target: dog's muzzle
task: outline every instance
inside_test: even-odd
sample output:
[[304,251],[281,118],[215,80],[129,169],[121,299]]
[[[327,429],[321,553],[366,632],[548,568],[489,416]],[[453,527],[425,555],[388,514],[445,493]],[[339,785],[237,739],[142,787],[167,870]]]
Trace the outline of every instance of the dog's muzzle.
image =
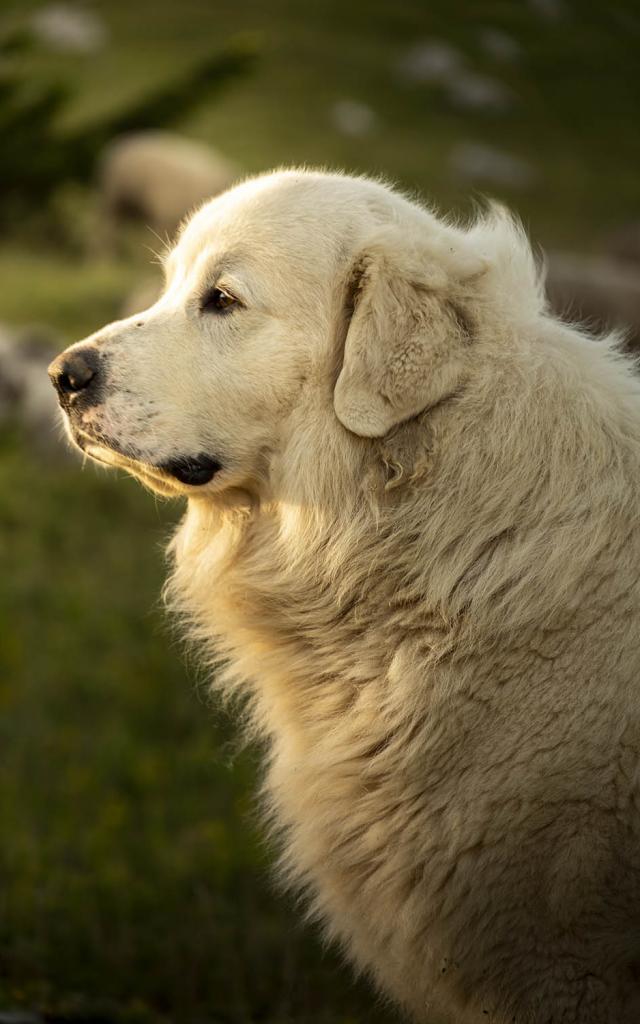
[[[93,345],[84,345],[65,351],[54,360],[49,367],[49,375],[56,390],[60,404],[72,421],[72,430],[77,444],[84,450],[87,442],[102,446],[135,461],[139,461],[162,471],[184,485],[199,486],[209,483],[222,467],[221,463],[213,457],[204,453],[175,457],[160,463],[154,463],[146,458],[142,459],[132,450],[124,447],[114,439],[106,437],[86,427],[82,420],[82,412],[101,401],[104,396],[104,360]],[[79,413],[82,430],[78,430],[78,417]]]

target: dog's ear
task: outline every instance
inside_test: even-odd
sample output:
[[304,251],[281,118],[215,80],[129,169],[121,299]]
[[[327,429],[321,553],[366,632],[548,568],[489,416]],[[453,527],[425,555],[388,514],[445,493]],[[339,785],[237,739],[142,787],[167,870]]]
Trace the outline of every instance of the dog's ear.
[[462,308],[460,297],[465,291],[464,284],[483,273],[484,264],[481,258],[459,246],[440,244],[437,249],[427,250],[419,243],[401,237],[398,228],[379,233],[363,250],[352,265],[345,291],[345,318],[348,322],[342,365],[334,391],[334,407],[339,420],[352,433],[365,437],[382,437],[400,423],[431,407],[456,390],[465,366],[472,327]]

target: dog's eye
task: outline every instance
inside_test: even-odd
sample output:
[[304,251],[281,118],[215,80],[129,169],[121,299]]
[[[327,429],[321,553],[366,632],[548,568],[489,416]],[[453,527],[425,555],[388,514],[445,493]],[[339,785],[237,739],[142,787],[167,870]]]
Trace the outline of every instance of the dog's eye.
[[238,303],[238,300],[227,292],[217,287],[213,287],[203,295],[200,306],[201,311],[207,313],[216,313],[225,312]]

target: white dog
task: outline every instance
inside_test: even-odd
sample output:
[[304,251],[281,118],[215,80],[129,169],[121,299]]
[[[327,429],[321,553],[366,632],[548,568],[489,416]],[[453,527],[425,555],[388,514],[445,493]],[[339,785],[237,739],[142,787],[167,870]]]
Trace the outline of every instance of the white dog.
[[421,1021],[538,1024],[639,1024],[640,1012],[640,384],[611,341],[593,339],[549,316],[528,243],[510,218],[498,209],[467,230],[453,227],[381,184],[337,175],[288,171],[245,182],[202,208],[186,226],[166,263],[166,291],[145,314],[112,324],[64,353],[50,368],[74,441],[93,458],[126,468],[157,492],[189,497],[188,510],[174,542],[170,597],[225,666],[215,683],[248,697],[254,728],[270,742],[265,801],[282,838],[283,868],[360,968]]

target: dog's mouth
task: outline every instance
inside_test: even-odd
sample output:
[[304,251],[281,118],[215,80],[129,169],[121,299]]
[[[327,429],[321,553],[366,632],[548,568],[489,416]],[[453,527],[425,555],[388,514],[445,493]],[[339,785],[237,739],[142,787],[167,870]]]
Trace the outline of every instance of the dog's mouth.
[[212,457],[204,454],[200,454],[196,456],[175,458],[161,464],[158,468],[185,485],[192,486],[200,486],[210,482],[222,467],[219,461]]
[[143,483],[164,494],[185,493],[178,485],[193,487],[200,487],[212,481],[214,477],[223,467],[215,457],[202,453],[191,456],[178,456],[156,464],[132,449],[125,449],[112,439],[104,436],[90,433],[73,425],[71,429],[72,439],[79,448],[93,459],[106,465],[124,468],[140,478]]

